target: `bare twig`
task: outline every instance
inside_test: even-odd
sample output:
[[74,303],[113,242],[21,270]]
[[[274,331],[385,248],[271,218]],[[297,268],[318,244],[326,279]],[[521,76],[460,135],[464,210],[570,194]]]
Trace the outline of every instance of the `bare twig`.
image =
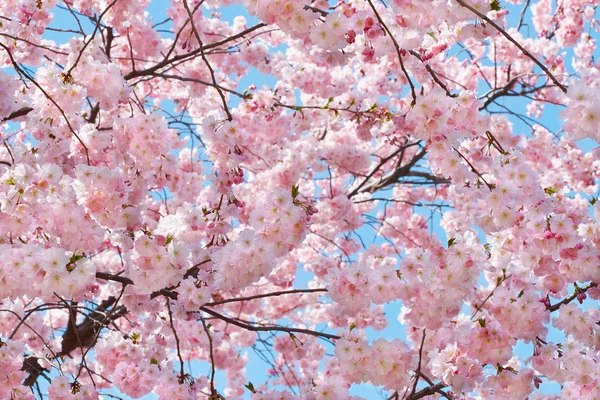
[[543,63],[542,63],[521,45],[513,38],[503,29],[492,20],[484,14],[480,12],[470,5],[466,3],[462,0],[456,0],[458,4],[468,9],[485,21],[491,25],[499,32],[509,41],[515,45],[522,52],[543,70],[546,74],[555,84],[559,88],[565,93],[567,92],[567,88],[559,82]]
[[308,293],[327,292],[327,289],[323,288],[316,289],[297,289],[285,291],[273,292],[251,296],[246,297],[234,298],[208,303],[204,305],[210,307],[229,303],[236,302],[240,302],[253,300],[257,299],[277,296],[289,294],[300,293]]
[[180,373],[179,382],[180,384],[184,382],[185,377],[184,364],[183,359],[181,355],[180,341],[176,330],[174,326],[173,317],[170,305],[170,299],[166,298],[165,301],[167,308],[169,317],[169,321],[176,343],[176,350],[177,354],[180,364]]
[[426,331],[424,328],[423,331],[422,338],[419,350],[419,356],[417,368],[415,372],[414,381],[413,387],[411,391],[410,396],[412,396],[416,393],[416,389],[418,384],[421,372],[422,356],[423,349],[426,336]]
[[219,95],[221,99],[223,106],[225,112],[229,121],[232,121],[233,118],[229,110],[225,97],[216,80],[215,74],[213,69],[205,55],[204,46],[203,42],[198,32],[193,19],[193,14],[190,9],[187,3],[187,0],[183,0],[183,4],[188,14],[191,26],[197,41],[198,41],[200,48],[200,54],[210,73],[213,84]]
[[217,394],[214,383],[215,377],[215,367],[213,347],[212,337],[211,336],[209,330],[210,325],[207,325],[204,318],[200,317],[205,332],[209,341],[209,348],[211,364],[211,377],[210,382],[211,396],[216,396]]
[[545,308],[551,312],[558,311],[560,307],[569,303],[577,298],[578,294],[584,293],[590,289],[598,286],[597,282],[592,282],[582,287],[580,287],[575,284],[575,288],[574,292],[569,295],[559,302],[553,305],[547,307]]
[[326,338],[329,339],[340,339],[340,336],[301,328],[292,328],[276,325],[262,326],[258,326],[243,322],[233,318],[228,317],[215,311],[205,307],[200,307],[200,310],[206,313],[231,324],[245,329],[251,331],[280,331],[290,333],[301,333],[313,336]]
[[415,87],[408,73],[405,68],[403,61],[402,54],[401,50],[395,38],[381,17],[373,4],[371,0],[368,0],[368,2],[376,16],[379,22],[392,41],[396,50],[397,54],[400,64],[400,66],[409,84],[412,98],[411,107],[416,104],[416,96]]

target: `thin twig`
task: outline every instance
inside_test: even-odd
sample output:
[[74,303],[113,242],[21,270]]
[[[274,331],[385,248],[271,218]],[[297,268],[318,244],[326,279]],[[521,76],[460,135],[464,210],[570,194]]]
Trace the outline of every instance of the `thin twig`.
[[395,38],[377,11],[371,0],[368,1],[379,22],[383,28],[390,37],[395,47],[400,64],[400,66],[409,84],[411,90],[411,94],[412,98],[411,107],[416,104],[416,96],[415,87],[404,65],[401,50]]
[[289,294],[300,293],[306,293],[327,292],[327,289],[323,288],[316,289],[297,289],[285,291],[281,291],[262,294],[252,296],[228,299],[204,304],[204,306],[210,307],[229,303],[236,302],[240,302],[258,299],[262,298],[271,297]]
[[205,55],[204,49],[204,45],[196,28],[195,24],[193,20],[193,14],[190,9],[187,3],[187,0],[183,0],[183,4],[188,14],[192,28],[192,29],[200,47],[200,53],[201,57],[209,70],[213,84],[219,95],[221,99],[228,120],[232,121],[233,118],[229,110],[225,97],[216,80],[215,74],[213,69]]
[[509,41],[515,45],[522,52],[542,69],[546,74],[555,84],[558,88],[559,87],[565,94],[567,91],[566,87],[560,83],[548,69],[544,64],[543,64],[513,38],[503,29],[492,20],[484,14],[480,12],[470,5],[466,3],[462,0],[456,0],[458,4],[468,9],[485,21],[491,25],[499,32]]
[[206,313],[233,325],[243,328],[250,331],[267,331],[265,332],[274,331],[278,331],[290,333],[303,333],[308,335],[330,339],[340,339],[340,336],[301,328],[291,328],[277,325],[257,326],[242,322],[236,319],[231,318],[205,307],[200,307],[200,310]]
[[203,317],[200,317],[204,330],[208,338],[209,342],[209,346],[211,365],[211,377],[210,382],[211,396],[216,396],[217,394],[214,383],[215,379],[215,366],[213,349],[213,345],[212,338],[209,332],[209,325],[207,325]]
[[180,372],[179,383],[181,384],[184,382],[185,378],[184,363],[181,354],[180,341],[176,330],[174,326],[173,317],[172,312],[170,306],[170,299],[166,298],[165,300],[169,316],[170,326],[173,332],[176,343],[176,348],[177,354],[180,364]]
[[426,336],[426,329],[423,329],[422,339],[421,342],[419,350],[419,356],[418,363],[414,378],[414,382],[413,387],[411,391],[410,396],[414,395],[416,393],[416,389],[418,384],[421,372],[422,356],[423,349]]
[[575,288],[574,292],[559,302],[553,305],[547,307],[545,308],[551,312],[558,311],[560,307],[567,304],[576,299],[578,294],[584,293],[590,289],[598,286],[597,282],[592,282],[582,287],[578,287],[575,283]]

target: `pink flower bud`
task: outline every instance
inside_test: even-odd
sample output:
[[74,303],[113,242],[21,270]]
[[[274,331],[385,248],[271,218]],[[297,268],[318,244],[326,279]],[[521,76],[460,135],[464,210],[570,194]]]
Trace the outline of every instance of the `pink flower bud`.
[[160,246],[164,246],[166,243],[166,237],[162,235],[155,235],[155,239],[157,244]]

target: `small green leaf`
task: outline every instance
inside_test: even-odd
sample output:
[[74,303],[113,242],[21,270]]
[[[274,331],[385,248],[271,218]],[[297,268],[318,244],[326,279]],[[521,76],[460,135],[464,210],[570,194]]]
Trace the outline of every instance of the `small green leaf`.
[[295,199],[299,194],[299,185],[292,185],[292,198]]
[[544,192],[549,195],[553,195],[553,194],[557,193],[557,189],[552,187],[549,187],[544,189]]
[[493,0],[490,5],[491,6],[491,10],[495,11],[499,11],[501,10],[501,6],[499,1],[497,0]]
[[454,237],[450,239],[449,239],[447,243],[448,245],[448,247],[451,247],[454,243],[455,245],[456,239],[455,237]]
[[173,241],[174,237],[172,234],[168,234],[166,237],[165,247],[166,246],[168,245]]
[[355,322],[352,322],[350,325],[349,330],[350,328],[350,332],[351,331],[356,328],[356,326]]
[[4,182],[8,185],[15,185],[15,181],[14,181],[13,177],[11,177]]
[[85,258],[85,254],[80,254],[74,253],[70,258],[68,265],[69,264],[74,264],[78,261],[84,258]]
[[481,318],[480,318],[477,320],[479,324],[482,328],[486,328],[486,324],[485,319]]
[[153,365],[158,365],[159,363],[157,359],[153,357],[152,357],[150,361],[150,364]]
[[593,197],[591,198],[593,199],[589,200],[589,201],[592,206],[595,205],[596,201],[597,203],[597,198]]

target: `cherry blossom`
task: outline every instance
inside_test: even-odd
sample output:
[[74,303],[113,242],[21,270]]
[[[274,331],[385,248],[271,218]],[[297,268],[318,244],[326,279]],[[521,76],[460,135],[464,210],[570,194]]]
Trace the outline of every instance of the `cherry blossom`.
[[[154,395],[161,399],[359,399],[381,390],[390,399],[592,399],[598,397],[600,217],[600,111],[597,42],[600,26],[593,1],[377,0],[165,0],[157,2],[125,0],[10,0],[0,3],[0,271],[0,399],[89,399]],[[156,6],[168,19],[156,20]]]

